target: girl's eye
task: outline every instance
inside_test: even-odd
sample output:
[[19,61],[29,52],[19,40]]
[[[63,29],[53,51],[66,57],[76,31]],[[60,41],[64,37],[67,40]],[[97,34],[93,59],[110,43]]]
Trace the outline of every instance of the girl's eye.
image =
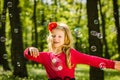
[[59,36],[60,39],[62,36]]
[[60,35],[56,36],[58,35],[52,35],[51,34],[52,38],[59,37],[57,38],[62,38],[62,36]]
[[52,35],[53,39],[55,36],[56,35]]

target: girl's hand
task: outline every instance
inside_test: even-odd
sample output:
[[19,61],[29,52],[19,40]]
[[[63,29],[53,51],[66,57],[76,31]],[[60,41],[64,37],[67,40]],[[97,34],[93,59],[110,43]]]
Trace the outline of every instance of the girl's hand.
[[120,71],[120,61],[115,61],[115,69],[119,71]]
[[39,50],[38,49],[34,47],[30,47],[29,49],[30,55],[36,58],[38,55],[39,57]]

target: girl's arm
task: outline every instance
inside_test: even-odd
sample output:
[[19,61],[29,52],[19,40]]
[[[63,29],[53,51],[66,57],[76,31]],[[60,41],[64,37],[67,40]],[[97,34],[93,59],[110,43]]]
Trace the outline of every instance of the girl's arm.
[[26,48],[24,51],[24,56],[28,59],[39,63],[43,63],[44,59],[43,61],[43,55],[44,53],[43,52],[39,52],[39,50],[37,48],[33,47],[28,47],[30,48]]
[[86,54],[79,52],[73,49],[71,50],[71,54],[72,62],[75,64],[85,64],[95,67],[104,69],[102,68],[108,68],[115,69],[113,68],[119,69],[119,67],[118,67],[120,64],[120,63],[116,62],[112,60],[107,59],[100,57]]

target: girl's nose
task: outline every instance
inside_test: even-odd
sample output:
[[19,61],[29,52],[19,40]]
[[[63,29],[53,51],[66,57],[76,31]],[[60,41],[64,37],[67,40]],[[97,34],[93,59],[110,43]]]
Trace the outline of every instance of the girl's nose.
[[54,39],[57,40],[58,38],[59,37],[55,36]]

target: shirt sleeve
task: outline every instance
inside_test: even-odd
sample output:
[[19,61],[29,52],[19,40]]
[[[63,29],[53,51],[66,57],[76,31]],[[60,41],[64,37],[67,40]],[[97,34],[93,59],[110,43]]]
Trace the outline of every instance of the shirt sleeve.
[[29,60],[37,62],[43,64],[44,62],[43,63],[44,59],[43,61],[44,57],[43,59],[44,55],[44,52],[39,52],[39,56],[36,57],[36,58],[32,56],[30,56],[29,52],[29,48],[26,48],[24,51],[24,57],[28,59]]
[[71,49],[71,54],[72,62],[75,64],[86,64],[94,67],[101,68],[109,68],[114,69],[115,63],[113,60],[111,60],[103,58],[96,56],[94,56],[82,53],[75,50],[76,49]]

